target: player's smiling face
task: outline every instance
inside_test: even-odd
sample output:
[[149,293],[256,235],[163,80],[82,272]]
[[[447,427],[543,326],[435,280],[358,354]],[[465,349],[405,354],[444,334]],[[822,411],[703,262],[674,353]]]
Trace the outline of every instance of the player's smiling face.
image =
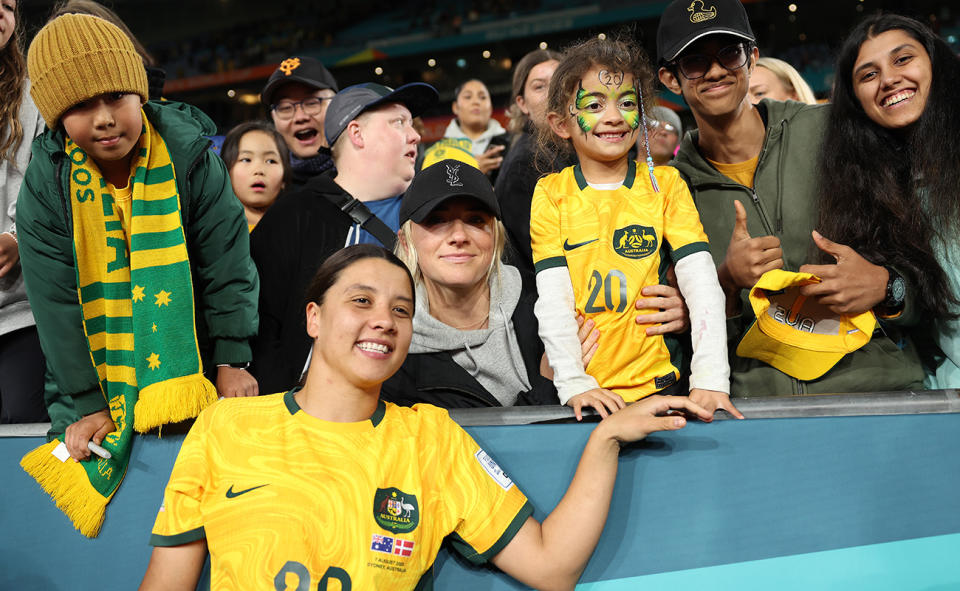
[[550,118],[554,131],[562,138],[571,140],[579,159],[587,159],[602,162],[619,160],[627,154],[635,141],[641,118],[638,93],[633,75],[619,71],[612,71],[603,66],[593,66],[582,78],[574,95],[570,97],[566,112],[561,121],[554,114]]
[[346,384],[364,390],[379,389],[380,384],[396,372],[406,357],[412,333],[413,297],[410,281],[405,270],[380,258],[368,258],[359,260],[341,271],[337,280],[325,293],[321,304],[311,302],[307,307],[307,333],[314,338],[314,351],[311,363],[311,373],[319,371],[324,382],[331,385]]

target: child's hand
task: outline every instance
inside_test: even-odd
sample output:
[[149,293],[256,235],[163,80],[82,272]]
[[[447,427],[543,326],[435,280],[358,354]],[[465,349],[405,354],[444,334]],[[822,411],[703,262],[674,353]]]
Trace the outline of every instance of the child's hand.
[[578,331],[578,335],[581,345],[582,362],[585,370],[599,347],[599,330],[595,329],[595,323],[593,319],[586,320],[581,314],[577,314]]
[[0,277],[6,275],[17,263],[19,259],[18,243],[10,232],[0,233]]
[[732,403],[728,394],[716,391],[695,388],[690,390],[689,399],[709,411],[710,419],[703,419],[707,422],[712,421],[713,415],[716,409],[720,408],[725,410],[736,418],[741,419],[745,418]]
[[106,435],[117,429],[111,417],[108,408],[100,411],[87,415],[67,427],[64,436],[64,442],[71,457],[76,461],[89,459],[91,453],[87,446],[88,442],[92,440],[96,444],[100,445]]
[[217,375],[216,386],[218,393],[221,397],[240,397],[255,396],[259,395],[258,385],[256,379],[248,372],[244,369],[234,368],[227,365],[222,365],[217,368]]
[[638,310],[656,310],[656,312],[637,314],[635,323],[653,325],[647,327],[645,332],[647,336],[660,335],[668,333],[681,333],[689,330],[689,313],[685,301],[677,288],[669,285],[652,285],[642,288],[641,293],[645,297],[637,300],[634,307]]
[[499,168],[504,158],[500,155],[506,147],[497,143],[496,145],[491,146],[481,155],[476,157],[479,169],[485,174],[487,174],[491,171]]
[[631,404],[625,409],[612,415],[601,422],[596,429],[598,433],[622,444],[637,441],[656,431],[676,430],[686,426],[686,418],[675,411],[709,421],[712,414],[688,398],[681,396],[667,396],[653,395]]
[[577,421],[582,421],[582,407],[587,406],[593,407],[599,414],[602,418],[606,418],[608,414],[613,413],[625,407],[626,405],[622,398],[617,394],[610,390],[602,388],[595,388],[574,396],[569,399],[566,404],[574,409]]

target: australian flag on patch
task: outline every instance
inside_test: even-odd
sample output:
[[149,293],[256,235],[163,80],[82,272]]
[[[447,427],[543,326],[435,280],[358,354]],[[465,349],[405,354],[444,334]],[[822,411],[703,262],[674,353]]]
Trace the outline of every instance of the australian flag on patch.
[[393,552],[394,538],[387,536],[376,534],[372,534],[371,550],[374,551],[389,554]]

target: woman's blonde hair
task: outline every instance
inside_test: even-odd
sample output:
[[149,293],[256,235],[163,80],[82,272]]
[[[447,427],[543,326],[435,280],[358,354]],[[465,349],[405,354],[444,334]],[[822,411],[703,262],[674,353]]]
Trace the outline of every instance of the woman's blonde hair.
[[[415,284],[420,287],[424,282],[424,278],[420,268],[417,253],[413,245],[412,234],[412,226],[415,222],[407,220],[401,227],[398,233],[399,237],[394,248],[394,252],[398,258],[406,264],[413,276]],[[494,219],[493,234],[494,242],[493,255],[484,280],[489,281],[491,274],[494,274],[499,282],[502,269],[502,259],[506,244],[506,230],[502,223],[499,219]]]
[[14,164],[15,153],[23,138],[23,130],[19,120],[20,107],[24,94],[24,85],[27,73],[22,44],[22,27],[19,15],[19,2],[15,5],[14,16],[16,22],[14,30],[5,47],[0,50],[0,119],[0,161],[6,160]]
[[756,66],[765,68],[775,75],[787,88],[792,90],[796,94],[798,101],[808,104],[816,104],[817,100],[812,89],[795,68],[785,61],[776,58],[768,57],[762,57],[757,60]]

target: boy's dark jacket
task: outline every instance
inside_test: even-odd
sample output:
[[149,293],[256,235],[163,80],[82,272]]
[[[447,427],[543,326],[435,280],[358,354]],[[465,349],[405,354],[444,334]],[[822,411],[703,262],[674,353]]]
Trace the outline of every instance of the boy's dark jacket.
[[[198,109],[181,103],[148,101],[143,107],[145,114],[166,142],[174,167],[180,199],[181,214],[192,271],[198,341],[205,368],[221,363],[244,363],[252,358],[248,341],[257,331],[258,278],[249,254],[248,234],[242,207],[232,191],[229,176],[221,159],[209,149],[210,141],[202,136],[217,132],[214,123]],[[84,334],[74,260],[71,203],[68,197],[70,164],[64,149],[64,133],[61,128],[40,134],[32,144],[32,159],[26,173],[18,200],[17,217],[21,259],[28,293],[47,363],[47,404],[53,424],[50,434],[56,434],[83,415],[107,408]]]
[[[827,105],[811,106],[792,101],[782,102],[765,100],[758,105],[766,125],[766,134],[757,165],[752,189],[736,183],[718,171],[698,151],[698,131],[687,133],[673,163],[687,182],[710,242],[711,253],[718,267],[723,262],[735,222],[734,200],[740,200],[747,213],[747,225],[751,236],[776,235],[781,241],[785,271],[797,271],[804,263],[819,263],[811,235],[817,220],[817,187],[820,177],[817,165],[829,110]],[[727,332],[730,349],[732,395],[749,397],[815,393],[837,393],[906,390],[920,388],[924,375],[915,346],[898,328],[916,323],[918,312],[913,300],[910,287],[902,316],[885,324],[864,347],[846,356],[821,378],[811,381],[799,381],[757,360],[739,357],[735,353],[738,342],[755,320],[746,289],[741,291],[741,315],[728,320]]]

